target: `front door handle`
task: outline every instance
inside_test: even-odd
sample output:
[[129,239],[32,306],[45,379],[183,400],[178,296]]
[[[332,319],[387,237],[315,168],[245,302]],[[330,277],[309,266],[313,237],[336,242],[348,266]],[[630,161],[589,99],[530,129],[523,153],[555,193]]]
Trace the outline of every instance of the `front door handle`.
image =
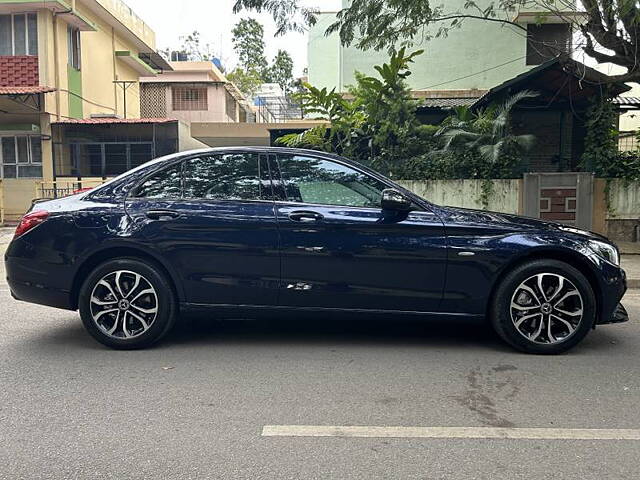
[[146,217],[150,219],[155,220],[165,221],[177,218],[180,216],[179,212],[172,210],[151,210],[146,212]]
[[311,211],[294,211],[288,214],[288,218],[293,221],[298,222],[307,223],[318,222],[324,219],[323,215],[317,212]]

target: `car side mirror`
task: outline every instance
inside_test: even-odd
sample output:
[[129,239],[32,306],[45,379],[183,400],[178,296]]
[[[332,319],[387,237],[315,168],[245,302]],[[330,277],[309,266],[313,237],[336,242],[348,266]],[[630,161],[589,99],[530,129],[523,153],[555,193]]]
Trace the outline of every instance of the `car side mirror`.
[[397,190],[389,188],[382,191],[381,207],[383,210],[387,210],[405,212],[409,211],[411,209],[412,203],[406,196]]

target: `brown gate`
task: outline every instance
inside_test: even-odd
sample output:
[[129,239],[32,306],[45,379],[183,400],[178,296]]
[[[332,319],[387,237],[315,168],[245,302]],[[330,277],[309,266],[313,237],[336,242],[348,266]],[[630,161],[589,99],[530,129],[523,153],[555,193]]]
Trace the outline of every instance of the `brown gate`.
[[586,229],[592,229],[593,205],[593,192],[594,178],[592,173],[533,173],[524,175],[524,188],[523,209],[525,215],[538,218],[565,223]]

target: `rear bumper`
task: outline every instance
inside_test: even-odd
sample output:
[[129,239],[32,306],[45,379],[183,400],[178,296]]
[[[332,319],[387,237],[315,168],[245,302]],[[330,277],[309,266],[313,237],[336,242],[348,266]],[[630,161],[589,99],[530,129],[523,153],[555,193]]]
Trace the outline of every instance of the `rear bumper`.
[[[10,244],[5,255],[6,278],[13,297],[18,300],[64,309],[73,309],[71,299],[71,275],[70,269],[60,258],[60,254],[46,249],[36,249],[25,241],[17,239]],[[69,285],[68,289],[63,287]]]

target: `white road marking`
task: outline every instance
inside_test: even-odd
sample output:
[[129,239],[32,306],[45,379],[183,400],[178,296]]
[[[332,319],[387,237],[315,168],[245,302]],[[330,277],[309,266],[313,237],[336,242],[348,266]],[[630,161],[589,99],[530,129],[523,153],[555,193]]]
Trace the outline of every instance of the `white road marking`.
[[347,437],[370,438],[433,438],[456,439],[517,439],[540,440],[640,440],[640,429],[586,429],[542,428],[510,428],[488,427],[418,427],[396,426],[322,426],[300,425],[265,425],[262,431],[262,437]]

